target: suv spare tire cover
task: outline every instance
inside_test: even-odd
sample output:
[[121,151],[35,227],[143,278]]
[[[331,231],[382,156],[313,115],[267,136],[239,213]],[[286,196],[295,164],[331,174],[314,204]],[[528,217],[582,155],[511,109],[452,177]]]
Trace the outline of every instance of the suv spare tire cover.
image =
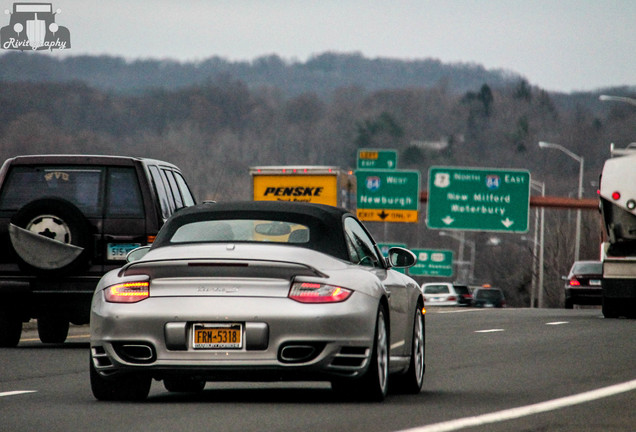
[[18,264],[21,269],[30,273],[69,272],[85,264],[89,256],[88,250],[91,236],[89,222],[80,210],[73,204],[66,200],[58,198],[43,198],[31,202],[22,207],[11,219],[9,230],[12,245],[18,259]]

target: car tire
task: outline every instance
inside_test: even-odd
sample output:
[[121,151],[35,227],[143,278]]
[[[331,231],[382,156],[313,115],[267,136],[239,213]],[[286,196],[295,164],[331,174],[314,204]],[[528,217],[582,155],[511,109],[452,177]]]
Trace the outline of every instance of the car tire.
[[392,391],[404,394],[418,394],[421,390],[423,383],[425,371],[425,327],[424,318],[422,314],[422,305],[419,303],[414,315],[413,326],[413,332],[411,352],[408,370],[402,375],[392,377],[391,384]]
[[344,380],[346,379],[336,380],[332,382],[332,388],[343,396],[363,400],[380,402],[384,400],[388,392],[389,352],[389,327],[387,321],[387,315],[384,307],[380,305],[377,314],[374,336],[374,342],[369,366],[363,376],[357,379]]
[[390,344],[388,321],[388,316],[383,305],[378,310],[376,322],[375,337],[370,366],[362,379],[360,389],[365,393],[361,393],[369,400],[374,401],[381,401],[385,399],[388,391]]
[[[50,258],[46,251],[30,250],[30,255],[24,254],[12,238],[12,245],[17,257],[17,261],[20,269],[30,274],[42,275],[67,273],[83,266],[88,262],[91,239],[91,230],[87,219],[77,207],[69,201],[57,198],[43,198],[31,202],[22,207],[11,219],[11,224],[24,229],[35,232],[41,226],[46,226],[45,230],[52,234],[46,237],[58,237],[62,243],[70,244],[84,249],[73,261],[67,264],[51,264],[43,268],[41,263],[50,263]],[[48,226],[55,227],[54,233]]]
[[69,321],[63,317],[47,316],[43,316],[37,318],[37,330],[40,341],[44,343],[63,343],[67,337],[69,329]]
[[19,343],[22,331],[22,322],[18,317],[6,310],[0,310],[0,347],[16,347]]
[[202,380],[199,380],[187,378],[165,378],[163,382],[165,389],[170,392],[195,393],[199,393],[205,388],[206,382]]
[[152,379],[149,375],[120,374],[108,377],[101,376],[95,369],[92,358],[89,358],[90,366],[90,381],[92,393],[96,399],[103,401],[140,401],[146,399],[149,393]]

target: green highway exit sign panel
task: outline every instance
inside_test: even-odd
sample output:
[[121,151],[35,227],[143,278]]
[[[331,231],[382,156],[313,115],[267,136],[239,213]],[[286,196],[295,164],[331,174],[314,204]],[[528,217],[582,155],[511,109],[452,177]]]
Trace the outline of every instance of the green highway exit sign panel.
[[358,151],[357,166],[360,169],[397,169],[397,150],[388,150],[366,149],[361,149]]
[[355,171],[357,183],[357,215],[360,220],[367,221],[390,222],[403,222],[414,223],[418,222],[420,172],[411,170],[384,170],[380,169],[374,170],[359,169]]
[[530,190],[530,172],[525,170],[447,167],[430,167],[429,172],[428,186],[427,227],[434,229],[515,232],[528,232],[528,225]]
[[409,275],[420,275],[440,277],[451,277],[453,274],[453,252],[449,250],[419,249],[410,249],[417,256],[417,261],[415,265],[409,268]]

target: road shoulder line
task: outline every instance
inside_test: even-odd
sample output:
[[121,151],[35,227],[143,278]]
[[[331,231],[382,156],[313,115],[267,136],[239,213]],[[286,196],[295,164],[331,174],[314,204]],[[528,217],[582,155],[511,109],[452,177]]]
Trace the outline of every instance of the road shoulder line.
[[403,430],[399,432],[448,432],[470,427],[505,421],[575,405],[590,402],[599,399],[627,392],[636,390],[636,380],[630,381],[569,396],[525,406],[509,409],[487,414],[459,419]]

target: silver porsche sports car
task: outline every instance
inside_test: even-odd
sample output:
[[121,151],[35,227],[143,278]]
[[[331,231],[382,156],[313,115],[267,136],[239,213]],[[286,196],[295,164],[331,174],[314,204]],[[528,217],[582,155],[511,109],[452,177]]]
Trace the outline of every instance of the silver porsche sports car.
[[415,281],[391,267],[410,267],[417,258],[407,249],[392,248],[385,259],[361,222],[346,210],[322,205],[287,202],[246,202],[238,203],[207,203],[183,209],[172,216],[160,231],[153,245],[131,251],[126,266],[103,275],[92,300],[90,380],[93,394],[99,400],[139,400],[147,398],[152,379],[161,380],[168,392],[201,392],[207,381],[252,381],[295,380],[330,381],[334,390],[350,397],[377,401],[385,399],[390,383],[392,391],[415,394],[421,390],[425,368],[425,325],[422,292]]

